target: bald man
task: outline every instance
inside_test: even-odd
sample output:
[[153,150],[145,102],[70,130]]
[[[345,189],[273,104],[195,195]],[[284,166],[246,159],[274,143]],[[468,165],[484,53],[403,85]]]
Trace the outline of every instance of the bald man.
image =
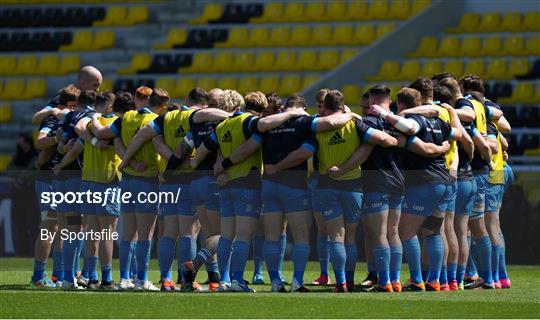
[[100,71],[96,68],[92,66],[85,66],[80,70],[78,74],[77,79],[75,86],[81,90],[85,90],[98,91],[99,88],[102,82],[102,75]]

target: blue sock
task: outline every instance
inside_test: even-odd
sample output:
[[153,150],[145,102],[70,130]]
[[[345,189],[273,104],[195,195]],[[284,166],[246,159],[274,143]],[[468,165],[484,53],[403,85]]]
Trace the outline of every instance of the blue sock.
[[254,274],[257,275],[263,276],[263,256],[264,236],[260,235],[255,235],[252,240],[253,250],[254,270]]
[[85,269],[83,264],[83,270],[81,270],[80,263],[81,252],[85,252],[84,251],[86,245],[86,241],[84,240],[80,240],[77,246],[77,249],[75,257],[74,272],[77,273],[81,272],[82,276],[87,279],[89,278],[88,270],[87,268]]
[[163,237],[159,240],[158,257],[159,264],[161,275],[161,280],[172,280],[172,275],[171,268],[175,255],[176,240],[170,237]]
[[368,260],[367,262],[368,276],[369,279],[378,279],[376,263],[375,262],[372,257],[372,260]]
[[435,234],[425,238],[429,261],[429,274],[427,278],[428,282],[439,281],[444,255],[444,247],[441,235],[439,234]]
[[112,282],[112,268],[111,264],[102,264],[101,267],[102,281],[109,282],[109,283]]
[[233,277],[233,279],[241,283],[243,282],[244,277],[243,277],[246,264],[248,257],[249,257],[250,243],[243,241],[239,240],[235,240],[233,243],[231,259],[231,266]]
[[201,248],[201,250],[197,252],[194,262],[197,261],[199,265],[201,265],[205,263],[211,259],[212,258],[212,254],[209,250],[205,248]]
[[329,254],[329,245],[330,241],[328,236],[318,236],[317,241],[317,249],[319,262],[320,266],[321,274],[322,275],[328,276]]
[[500,249],[499,266],[499,279],[504,279],[508,278],[506,266],[505,252],[505,248],[506,246],[504,237],[502,233],[499,233],[499,237],[501,241],[502,245]]
[[230,272],[230,266],[232,241],[221,236],[218,242],[217,249],[217,256],[219,272],[221,277],[221,280],[227,283],[231,283]]
[[494,244],[492,244],[492,260],[491,264],[492,270],[492,275],[493,281],[497,282],[500,280],[499,277],[499,262],[501,250],[501,246]]
[[57,250],[53,251],[53,271],[52,275],[58,278],[58,281],[63,281],[63,253],[62,251],[55,251]]
[[378,246],[373,248],[373,256],[377,266],[378,277],[379,281],[379,285],[383,286],[390,282],[390,261],[391,255],[389,246]]
[[279,259],[280,257],[279,261],[278,272],[281,280],[282,279],[283,281],[282,269],[283,271],[283,266],[285,255],[287,244],[287,236],[286,234],[282,234],[280,237],[280,242],[279,249],[280,247]]
[[131,258],[130,271],[130,277],[128,278],[134,278],[137,276],[138,270],[136,255],[136,241],[132,241],[130,242]]
[[446,284],[448,284],[448,276],[447,265],[443,264],[441,268],[440,275],[440,279],[439,281],[441,285]]
[[138,270],[137,271],[137,278],[142,281],[148,281],[148,268],[150,257],[151,241],[147,240],[137,240],[136,245],[135,257],[136,256]]
[[31,279],[33,283],[34,282],[38,281],[44,278],[45,277],[46,267],[47,261],[42,262],[40,261],[34,260],[34,269],[33,274]]
[[337,285],[346,283],[345,274],[346,252],[344,244],[340,242],[331,242],[329,247],[330,261],[331,261],[335,276]]
[[469,247],[470,249],[466,267],[466,274],[470,277],[477,275],[478,273],[475,262],[475,258],[478,262],[477,258],[476,249],[476,242],[472,240],[471,236],[468,236]]
[[390,252],[391,256],[390,263],[390,278],[391,282],[395,282],[400,280],[400,275],[402,263],[403,250],[401,246],[390,246]]
[[476,248],[478,255],[478,268],[480,277],[487,283],[490,284],[493,282],[491,263],[492,255],[492,248],[489,236],[485,236],[475,240],[476,244]]
[[[195,257],[196,253],[197,252],[193,253],[193,246],[192,237],[188,236],[186,237],[181,237],[178,242],[177,253],[177,258],[178,266],[187,261],[193,260]],[[195,245],[195,251],[196,247]]]
[[122,279],[129,279],[131,278],[130,271],[132,256],[131,245],[131,241],[122,240],[120,241],[119,250],[120,275],[121,280]]
[[410,272],[410,277],[412,282],[418,284],[422,282],[421,265],[421,253],[420,244],[417,236],[410,239],[402,241],[403,250],[403,254],[408,264]]
[[458,266],[457,263],[448,263],[447,265],[447,269],[448,281],[451,282],[455,280],[456,280],[457,274],[457,270]]
[[354,277],[358,254],[357,244],[348,244],[346,245],[345,246],[346,258],[345,267],[345,271],[346,281],[349,282],[354,282]]
[[80,241],[76,240],[71,241],[66,239],[63,244],[63,256],[64,260],[63,264],[64,266],[64,281],[72,283],[75,276],[74,270],[77,247]]
[[456,280],[458,284],[462,283],[464,279],[466,269],[466,265],[458,265],[457,268]]
[[263,251],[264,255],[264,260],[266,263],[267,268],[270,279],[271,282],[276,279],[280,279],[278,270],[279,266],[280,243],[277,241],[264,241]]
[[87,271],[88,277],[87,279],[94,281],[98,281],[97,265],[98,261],[98,257],[96,256],[91,256],[89,257],[85,257],[84,260],[84,267]]
[[303,284],[304,273],[306,269],[308,259],[310,251],[310,247],[309,243],[305,244],[294,244],[291,258],[292,258],[294,268],[294,272],[293,276],[299,284]]
[[424,282],[428,280],[427,279],[429,275],[429,264],[423,263],[422,261],[421,266],[422,274],[422,278]]

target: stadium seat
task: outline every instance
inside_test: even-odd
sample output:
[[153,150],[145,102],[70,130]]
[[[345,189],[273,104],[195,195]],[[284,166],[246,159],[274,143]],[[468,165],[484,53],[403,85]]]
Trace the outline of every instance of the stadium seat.
[[326,50],[319,52],[319,56],[318,63],[316,69],[317,70],[329,70],[335,68],[339,63],[339,56],[338,51],[334,50]]
[[294,71],[296,67],[297,60],[296,53],[295,51],[281,51],[277,53],[275,64],[271,67],[277,71]]
[[367,19],[378,20],[393,18],[389,16],[389,5],[387,0],[380,0],[378,1],[371,1],[369,7],[368,12]]
[[296,22],[303,21],[304,19],[304,14],[305,10],[304,3],[300,2],[288,2],[286,8],[282,17],[282,21],[291,22]]
[[217,87],[216,84],[216,79],[213,77],[202,77],[197,80],[197,84],[196,86],[208,91],[212,89]]
[[502,31],[515,32],[522,30],[523,18],[522,14],[518,12],[509,12],[504,15],[501,28]]
[[305,8],[304,20],[309,21],[325,21],[326,19],[326,8],[325,3],[316,1],[318,2],[313,2],[307,3],[306,7]]
[[44,97],[46,93],[47,89],[46,83],[44,79],[29,79],[26,83],[25,90],[23,96],[27,99],[31,99]]
[[192,64],[187,67],[180,67],[178,70],[179,73],[188,72],[211,72],[213,58],[211,53],[207,52],[198,52],[194,54]]
[[[311,28],[308,26],[294,26],[296,27],[292,27],[290,38],[288,45],[295,46],[301,46],[310,45],[311,32]],[[287,44],[283,44],[281,45],[285,45]]]
[[218,42],[213,45],[217,48],[225,48],[244,47],[248,45],[248,29],[244,27],[239,27],[235,28],[229,29],[229,33],[226,41],[222,42]]
[[12,106],[8,104],[3,104],[5,105],[0,105],[0,123],[4,123],[11,122],[13,117]]
[[397,93],[402,89],[403,85],[388,85],[391,91],[391,99],[395,101],[397,100]]
[[454,33],[473,32],[477,32],[480,26],[481,21],[481,17],[480,14],[476,13],[465,13],[461,18],[461,19],[457,27],[452,28],[448,29],[448,32]]
[[393,79],[399,74],[400,70],[400,63],[397,61],[386,60],[388,61],[383,61],[382,65],[380,67],[379,71],[376,75],[366,78],[370,81],[374,81],[389,80]]
[[500,14],[498,13],[488,13],[484,14],[481,21],[480,26],[478,31],[490,32],[494,32],[501,31],[502,27],[502,23]]
[[320,77],[316,75],[305,75],[302,80],[302,84],[301,86],[302,90],[307,88],[313,84],[317,81],[318,81]]
[[273,52],[269,51],[262,51],[257,54],[257,55],[255,59],[254,68],[253,66],[253,71],[269,71],[273,69],[275,61],[275,55]]
[[503,58],[498,58],[500,59],[493,59],[488,63],[485,74],[485,78],[488,79],[500,80],[503,79],[509,79],[510,77],[508,70],[507,60]]
[[232,68],[233,64],[233,55],[231,52],[223,51],[219,51],[215,53],[213,61],[213,70],[217,72],[227,72],[236,71]]
[[525,46],[525,41],[524,37],[520,36],[510,36],[505,39],[503,46],[502,53],[506,55],[514,56],[527,55],[527,52]]
[[530,103],[534,101],[534,82],[519,82],[514,86],[511,97],[499,98],[497,103],[502,104],[525,103]]
[[268,46],[276,46],[281,47],[289,45],[290,41],[290,28],[286,26],[279,26],[271,29]]
[[513,58],[510,63],[509,70],[510,75],[511,73],[511,78],[515,78],[517,76],[521,76],[527,74],[529,71],[530,66],[529,61],[527,58]]
[[361,94],[360,87],[357,85],[344,85],[346,86],[342,87],[342,92],[344,99],[345,104],[349,106],[350,107],[354,105],[358,105],[360,102]]
[[407,60],[402,64],[401,68],[400,73],[396,75],[397,80],[407,80],[405,81],[413,80],[419,76],[421,67],[420,65],[420,61],[416,60]]
[[218,19],[222,16],[223,9],[222,5],[218,3],[209,3],[207,4],[206,4],[203,10],[202,15],[194,19],[189,20],[190,25],[191,24],[205,24],[209,22],[211,20]]
[[174,79],[172,78],[159,78],[158,80],[157,78],[155,85],[157,88],[161,88],[167,91],[168,92],[170,97],[173,98],[178,98],[180,97],[178,93],[179,92],[175,90],[176,88],[176,84]]
[[93,35],[91,31],[84,30],[86,31],[78,31],[74,32],[72,40],[70,44],[62,45],[58,48],[62,51],[86,51],[95,50],[95,48],[92,48],[93,44]]
[[180,97],[186,97],[190,91],[191,89],[195,87],[195,81],[193,78],[187,77],[182,77],[177,80],[175,89],[178,93]]
[[416,51],[408,54],[405,56],[412,57],[434,57],[438,55],[437,49],[438,41],[436,37],[422,37]]
[[299,92],[301,89],[301,77],[298,75],[292,75],[286,74],[288,75],[283,75],[281,79],[280,84],[278,91],[280,95],[287,96],[291,95],[291,94]]
[[169,30],[167,37],[164,43],[156,44],[153,47],[156,49],[166,49],[171,48],[176,45],[181,45],[185,43],[187,39],[188,35],[187,30],[183,28],[182,29],[178,28],[173,28]]
[[350,21],[367,20],[368,9],[368,5],[367,1],[363,0],[358,0],[360,1],[353,1],[349,2],[347,9],[345,13],[346,20]]
[[110,79],[103,79],[100,88],[100,92],[110,91],[113,90],[113,81]]
[[342,50],[340,55],[339,64],[342,64],[349,60],[358,54],[358,50],[356,49],[344,49],[346,50]]
[[270,33],[268,28],[266,27],[255,27],[251,29],[249,39],[247,45],[249,47],[264,47],[269,46],[269,35]]
[[343,1],[332,1],[327,4],[326,15],[328,21],[342,21],[347,20],[347,3]]
[[481,46],[481,41],[480,37],[468,37],[464,38],[461,44],[461,55],[469,57],[477,57],[482,55]]
[[327,46],[332,44],[332,27],[329,25],[317,25],[319,26],[315,26],[312,30],[311,36],[311,40],[309,41],[309,45],[314,45]]
[[10,79],[4,81],[4,88],[2,93],[0,99],[5,100],[22,100],[29,99],[28,97],[24,96],[25,85],[24,80],[18,79]]
[[17,61],[17,65],[15,71],[15,75],[28,75],[32,74],[36,71],[38,62],[37,56],[35,55],[24,55],[19,57]]
[[317,51],[311,50],[307,50],[309,51],[302,51],[299,53],[297,61],[295,70],[300,71],[307,71],[316,70],[317,62]]
[[12,160],[12,155],[7,154],[4,154],[0,155],[0,172],[4,172],[10,164]]
[[535,56],[540,56],[540,36],[536,35],[537,36],[531,36],[527,39],[526,48],[528,53]]
[[446,56],[453,57],[460,56],[460,47],[461,43],[459,38],[452,36],[448,36],[446,37],[445,37],[441,40],[440,45],[438,49],[437,56]]
[[223,77],[218,80],[217,85],[218,88],[227,89],[236,89],[237,87],[237,79],[233,77]]
[[282,18],[284,14],[285,6],[283,3],[274,3],[270,2],[265,4],[262,16],[254,18],[253,18],[249,21],[253,23],[258,23],[277,22],[282,21]]
[[351,40],[353,41],[347,44],[366,45],[372,42],[375,38],[375,28],[373,24],[359,24],[361,25],[357,25],[354,32],[354,36]]
[[464,62],[461,60],[448,60],[445,65],[444,70],[451,73],[455,74],[458,78],[464,75]]
[[134,25],[138,24],[145,23],[148,21],[149,16],[149,12],[147,7],[145,6],[132,6],[129,10],[125,23],[125,25]]
[[523,29],[527,31],[536,31],[536,32],[540,31],[540,11],[532,11],[534,12],[529,12],[525,13],[524,19],[523,22]]
[[[268,92],[277,91],[278,93],[279,85],[280,81],[278,76],[265,76],[260,79],[259,90],[263,92]],[[280,94],[284,94],[281,91]]]
[[483,78],[485,73],[485,64],[483,59],[470,59],[467,64],[464,71],[464,74],[468,75],[469,74],[475,74]]
[[126,75],[127,74],[135,74],[139,71],[148,69],[150,67],[151,63],[151,58],[149,54],[147,53],[136,53],[138,54],[134,54],[131,60],[130,65],[126,68],[117,70],[117,73],[120,74]]
[[406,19],[410,16],[411,12],[411,6],[408,0],[391,0],[388,16],[391,19],[399,19],[401,20]]
[[96,50],[110,48],[114,47],[115,43],[115,34],[113,31],[109,30],[104,30],[106,31],[97,31],[95,34],[94,43],[93,41],[92,47]]
[[341,24],[335,26],[333,34],[331,38],[331,40],[332,44],[339,45],[343,45],[354,44],[353,33],[353,26],[349,24]]
[[378,39],[391,32],[395,27],[396,26],[392,23],[386,23],[384,24],[380,24],[377,26],[377,30],[375,35],[375,39]]
[[17,65],[17,60],[16,56],[12,55],[8,56],[0,56],[0,75],[12,75],[15,73],[15,69]]
[[414,15],[425,9],[431,5],[431,0],[413,0],[413,2],[411,8],[411,15]]
[[498,56],[503,54],[502,45],[502,40],[500,37],[496,36],[492,36],[490,37],[484,38],[482,45],[481,51],[482,55],[494,56]]
[[255,77],[243,77],[239,79],[238,84],[238,92],[244,95],[251,91],[258,90],[258,79]]
[[107,10],[104,19],[94,22],[93,25],[97,27],[108,26],[116,26],[127,25],[128,8],[124,6],[111,6],[107,8]]
[[440,60],[425,60],[423,64],[420,73],[422,75],[429,76],[438,73],[442,72],[443,68],[442,69],[442,64]]
[[36,69],[35,74],[42,75],[57,75],[61,74],[60,65],[60,59],[58,55],[42,55],[40,58]]
[[60,65],[60,74],[66,74],[75,72],[79,71],[79,70],[81,66],[81,60],[79,55],[64,55],[61,60]]
[[250,52],[241,52],[234,55],[233,63],[232,65],[232,69],[235,70],[242,72],[248,72],[252,71],[252,67],[254,63],[254,53]]

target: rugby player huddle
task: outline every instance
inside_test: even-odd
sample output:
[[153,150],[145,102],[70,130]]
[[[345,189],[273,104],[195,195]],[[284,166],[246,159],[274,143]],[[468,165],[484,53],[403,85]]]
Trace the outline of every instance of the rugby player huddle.
[[[388,86],[376,85],[362,96],[363,117],[349,111],[339,90],[321,89],[316,97],[318,114],[309,116],[305,99],[295,93],[283,103],[277,93],[250,92],[244,96],[233,90],[193,88],[183,105],[172,104],[166,90],[139,87],[134,94],[125,91],[97,93],[102,76],[94,67],[83,67],[75,84],[64,87],[48,106],[34,114],[33,123],[41,124],[36,146],[42,151],[36,164],[43,174],[36,183],[36,191],[88,191],[105,193],[108,188],[132,193],[179,192],[178,202],[150,203],[136,199],[120,205],[113,196],[106,205],[88,203],[82,205],[61,203],[54,207],[41,204],[42,227],[49,230],[66,229],[74,232],[112,230],[119,224],[120,279],[117,285],[112,278],[113,240],[86,241],[83,248],[81,241],[36,241],[36,254],[31,286],[39,288],[114,290],[253,292],[243,275],[252,245],[255,267],[252,283],[264,283],[262,263],[266,264],[272,292],[287,292],[282,266],[287,242],[287,227],[292,237],[293,276],[290,282],[290,292],[310,292],[303,280],[310,251],[310,230],[313,219],[318,229],[317,246],[321,275],[312,285],[331,285],[327,265],[333,265],[335,292],[367,291],[386,292],[510,288],[510,280],[506,273],[504,245],[498,215],[505,187],[512,179],[512,171],[506,163],[508,143],[502,134],[511,130],[499,107],[484,96],[483,80],[472,74],[458,80],[451,74],[437,74],[430,78],[419,78],[397,93],[397,103],[391,102]],[[369,273],[365,280],[355,286],[355,270],[358,256],[357,229],[361,220]],[[159,232],[157,251],[161,276],[159,289],[147,277],[155,223]],[[198,271],[204,265],[208,275],[207,288],[194,281]],[[410,278],[402,287],[400,274],[403,257],[409,266]],[[54,245],[52,278],[46,276],[46,259]],[[172,277],[172,263],[177,258],[178,281]],[[85,258],[82,270],[79,265],[79,254]],[[101,282],[96,270],[100,260]]]

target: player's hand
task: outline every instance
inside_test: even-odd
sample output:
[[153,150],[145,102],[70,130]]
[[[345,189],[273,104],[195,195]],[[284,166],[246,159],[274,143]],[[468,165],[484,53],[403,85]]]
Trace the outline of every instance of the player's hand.
[[362,119],[362,117],[356,113],[352,112],[350,113],[353,119],[356,119],[361,121]]
[[441,146],[441,154],[445,154],[450,150],[451,146],[450,142],[448,141],[443,141],[443,142]]
[[288,112],[293,116],[300,116],[309,115],[304,109],[300,108],[296,108],[289,111]]
[[453,182],[457,181],[458,177],[458,170],[454,168],[451,168],[449,171],[452,178],[453,178],[452,182]]
[[344,105],[344,112],[347,113],[351,113],[351,109],[346,105]]
[[216,182],[218,187],[223,187],[227,185],[229,181],[227,174],[223,173],[217,177]]
[[56,142],[58,143],[61,139],[63,135],[64,132],[62,127],[59,127],[56,131],[55,135],[56,137]]
[[327,172],[329,177],[333,178],[337,178],[342,176],[344,173],[340,168],[336,166],[331,166],[333,167],[328,168]]
[[97,148],[100,150],[106,150],[109,145],[109,141],[107,140],[98,140],[98,141],[95,146]]
[[64,146],[64,153],[67,153],[74,145],[76,141],[77,140],[73,138],[69,140]]
[[120,171],[127,167],[128,166],[128,162],[126,162],[122,160],[119,166],[118,165],[118,170]]
[[450,105],[446,103],[442,103],[441,106],[445,108],[447,110],[453,109],[454,108]]
[[97,112],[96,111],[93,115],[92,113],[92,119],[96,119],[97,120],[100,116],[101,118],[102,114]]
[[143,162],[135,162],[130,166],[134,167],[132,168],[138,172],[143,172],[146,168],[146,164]]
[[221,164],[221,161],[216,161],[216,162],[213,167],[214,175],[217,176],[223,172],[225,170]]
[[273,175],[277,173],[278,172],[276,167],[275,165],[265,164],[264,167],[264,174],[267,175]]
[[406,144],[407,140],[407,137],[403,135],[399,135],[395,138],[398,140],[398,147],[400,148],[404,148]]
[[55,165],[52,170],[53,170],[53,174],[56,175],[58,175],[62,169],[61,169],[59,165]]
[[377,105],[373,104],[375,105],[371,105],[368,112],[369,114],[374,116],[379,117],[380,114],[384,111],[386,111],[381,106]]
[[503,161],[505,162],[507,161],[509,157],[507,152],[505,151],[503,151]]

